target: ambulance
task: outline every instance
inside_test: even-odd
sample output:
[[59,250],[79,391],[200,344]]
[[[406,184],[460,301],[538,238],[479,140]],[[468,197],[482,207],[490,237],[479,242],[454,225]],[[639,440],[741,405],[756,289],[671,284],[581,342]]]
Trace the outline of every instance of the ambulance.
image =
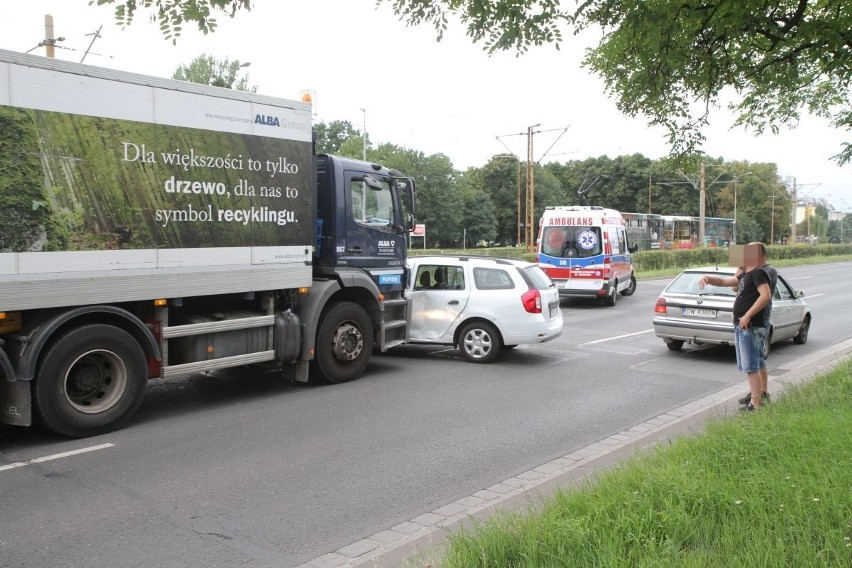
[[600,298],[608,306],[615,306],[618,295],[629,296],[635,292],[636,284],[631,255],[638,251],[638,246],[629,244],[625,223],[620,212],[597,206],[549,206],[545,210],[540,222],[537,250],[537,259],[539,264],[555,283],[561,297],[579,297]]

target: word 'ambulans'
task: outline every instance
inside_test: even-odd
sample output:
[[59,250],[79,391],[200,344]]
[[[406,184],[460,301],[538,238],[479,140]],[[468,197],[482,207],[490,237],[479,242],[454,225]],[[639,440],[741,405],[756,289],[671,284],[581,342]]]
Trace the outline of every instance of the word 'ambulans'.
[[548,206],[541,219],[537,250],[538,262],[555,283],[561,297],[573,296],[600,297],[610,306],[616,305],[617,295],[631,296],[637,287],[630,254],[639,249],[629,244],[623,217],[618,211],[595,206]]

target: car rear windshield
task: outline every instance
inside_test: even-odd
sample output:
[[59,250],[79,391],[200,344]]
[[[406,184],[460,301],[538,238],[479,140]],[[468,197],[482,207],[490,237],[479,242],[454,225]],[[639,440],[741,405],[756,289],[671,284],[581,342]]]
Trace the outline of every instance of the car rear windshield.
[[[703,289],[699,288],[699,280],[706,274],[698,272],[686,272],[677,277],[669,286],[666,291],[672,293],[715,295],[736,297],[737,293],[736,290],[730,287],[706,285]],[[728,277],[733,276],[730,274],[717,274],[721,277]]]
[[554,286],[553,282],[547,274],[538,266],[534,265],[523,268],[520,268],[519,271],[527,284],[532,289],[545,290]]
[[544,228],[541,240],[541,252],[546,255],[563,258],[585,258],[601,254],[601,233],[599,227],[566,226],[550,226]]

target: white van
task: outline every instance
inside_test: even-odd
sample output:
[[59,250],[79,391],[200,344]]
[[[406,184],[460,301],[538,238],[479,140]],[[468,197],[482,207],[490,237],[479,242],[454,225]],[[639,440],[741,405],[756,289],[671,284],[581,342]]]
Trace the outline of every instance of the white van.
[[608,306],[615,306],[618,295],[628,296],[634,294],[636,284],[631,255],[639,249],[630,245],[624,221],[619,211],[596,206],[551,206],[546,208],[540,222],[537,250],[538,263],[556,284],[561,297],[600,297]]

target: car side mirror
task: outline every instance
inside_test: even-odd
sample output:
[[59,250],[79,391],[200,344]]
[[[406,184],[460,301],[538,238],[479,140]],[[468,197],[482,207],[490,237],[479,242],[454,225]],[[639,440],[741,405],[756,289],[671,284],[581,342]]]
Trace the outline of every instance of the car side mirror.
[[796,291],[795,294],[796,298],[799,299],[803,298],[805,295],[804,291],[798,290],[800,291]]
[[638,244],[633,244],[628,247],[628,251],[631,253],[637,253],[639,249],[639,248]]

